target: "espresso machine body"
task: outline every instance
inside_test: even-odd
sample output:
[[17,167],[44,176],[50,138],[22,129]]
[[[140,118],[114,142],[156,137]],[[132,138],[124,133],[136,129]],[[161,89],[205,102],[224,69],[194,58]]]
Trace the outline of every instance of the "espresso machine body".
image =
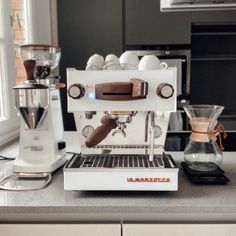
[[[177,97],[176,88],[176,79],[177,73],[176,68],[170,68],[166,70],[157,70],[143,71],[133,70],[127,71],[123,70],[109,71],[81,71],[74,69],[67,69],[68,103],[68,111],[74,113],[81,153],[73,157],[64,169],[64,186],[65,190],[84,190],[88,191],[99,190],[125,190],[129,191],[133,190],[174,191],[178,190],[178,169],[174,161],[171,156],[164,154],[164,147],[169,120],[170,113],[176,110]],[[115,120],[114,126],[108,131],[101,128],[106,134],[99,142],[89,142],[90,137],[99,130],[104,121],[104,116],[108,119]]]

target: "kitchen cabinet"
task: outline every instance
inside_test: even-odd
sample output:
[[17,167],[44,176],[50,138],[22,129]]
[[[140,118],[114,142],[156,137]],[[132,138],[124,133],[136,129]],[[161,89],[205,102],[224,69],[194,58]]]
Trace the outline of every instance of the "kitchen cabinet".
[[192,12],[192,23],[200,23],[215,24],[219,23],[220,24],[225,23],[229,24],[230,23],[236,23],[236,11],[232,11],[231,10],[227,11],[200,11]]
[[157,45],[180,44],[190,44],[191,30],[191,12],[174,12],[168,13],[164,12],[160,12],[160,1],[154,0],[145,1],[141,0],[125,0],[125,41],[126,45]]
[[[59,44],[62,49],[62,56],[60,64],[60,73],[62,82],[66,83],[66,68],[70,67],[70,68],[74,67],[78,69],[84,70],[86,66],[86,63],[90,56],[96,53],[103,55],[104,57],[108,54],[113,53],[119,56],[123,51],[122,28],[122,0],[67,0],[69,1],[61,0],[57,0],[58,12],[58,28]],[[61,92],[63,116],[65,130],[75,130],[73,115],[67,113],[67,106],[66,89],[62,89]]]
[[208,236],[235,236],[236,234],[236,224],[124,224],[123,227],[123,236],[174,236],[197,236],[201,235]]
[[201,235],[208,236],[236,236],[236,224],[122,224],[124,225],[118,224],[0,224],[0,235],[9,236],[23,236],[27,235],[40,236],[72,236],[76,235],[83,236],[139,236],[182,236],[197,236]]
[[92,54],[97,53],[105,56],[110,53],[118,54],[118,57],[122,51],[122,0],[72,0],[66,1],[62,0],[58,0],[58,20],[59,44],[62,49],[61,65],[63,69],[65,66],[76,67],[80,69],[85,69],[86,63],[88,59]]
[[74,235],[83,236],[121,236],[121,224],[0,224],[0,235],[5,236],[24,236],[28,235],[39,236],[76,236]]

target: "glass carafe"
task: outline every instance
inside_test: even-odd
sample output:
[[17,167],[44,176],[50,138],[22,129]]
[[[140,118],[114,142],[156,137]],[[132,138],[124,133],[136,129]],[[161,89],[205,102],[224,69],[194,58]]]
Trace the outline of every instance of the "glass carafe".
[[[221,133],[219,132],[224,131],[224,139],[226,136],[224,129],[222,125],[217,125],[217,119],[221,112],[223,111],[224,107],[220,106],[210,105],[190,105],[184,107],[185,112],[187,113],[192,130],[192,132],[190,136],[190,140],[186,147],[184,151],[184,159],[188,166],[192,169],[200,171],[214,171],[217,167],[223,160],[222,151]],[[217,136],[219,136],[220,144],[221,147],[218,146],[217,142]]]

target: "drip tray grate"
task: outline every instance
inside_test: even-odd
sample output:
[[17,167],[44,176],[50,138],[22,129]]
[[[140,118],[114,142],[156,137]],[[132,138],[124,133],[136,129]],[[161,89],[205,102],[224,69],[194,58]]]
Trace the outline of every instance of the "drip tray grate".
[[177,167],[174,161],[170,155],[155,155],[153,161],[149,161],[149,156],[147,155],[110,155],[112,154],[106,155],[85,155],[75,154],[69,162],[66,167],[67,168],[177,168]]

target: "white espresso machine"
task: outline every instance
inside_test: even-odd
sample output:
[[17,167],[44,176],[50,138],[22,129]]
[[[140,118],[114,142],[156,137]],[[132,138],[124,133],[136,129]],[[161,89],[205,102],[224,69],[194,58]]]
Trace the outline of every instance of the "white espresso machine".
[[[27,75],[27,80],[23,83],[18,85],[13,88],[14,94],[15,105],[20,117],[20,130],[19,153],[16,159],[13,163],[13,174],[7,176],[0,180],[0,189],[7,190],[23,191],[28,190],[36,190],[46,187],[50,182],[52,178],[51,173],[64,164],[66,160],[66,146],[63,140],[63,125],[59,89],[65,85],[59,83],[58,78],[51,76],[59,63],[61,52],[60,48],[50,45],[24,45],[20,47],[20,53]],[[24,184],[28,181],[31,184]]]
[[170,68],[163,70],[152,70],[142,71],[134,70],[84,71],[71,68],[67,70],[68,107],[68,111],[74,113],[81,152],[82,153],[74,155],[64,168],[64,190],[102,191],[176,191],[178,188],[178,169],[174,161],[171,156],[164,153],[164,147],[169,120],[170,112],[176,111],[176,82],[177,72],[176,68]]

